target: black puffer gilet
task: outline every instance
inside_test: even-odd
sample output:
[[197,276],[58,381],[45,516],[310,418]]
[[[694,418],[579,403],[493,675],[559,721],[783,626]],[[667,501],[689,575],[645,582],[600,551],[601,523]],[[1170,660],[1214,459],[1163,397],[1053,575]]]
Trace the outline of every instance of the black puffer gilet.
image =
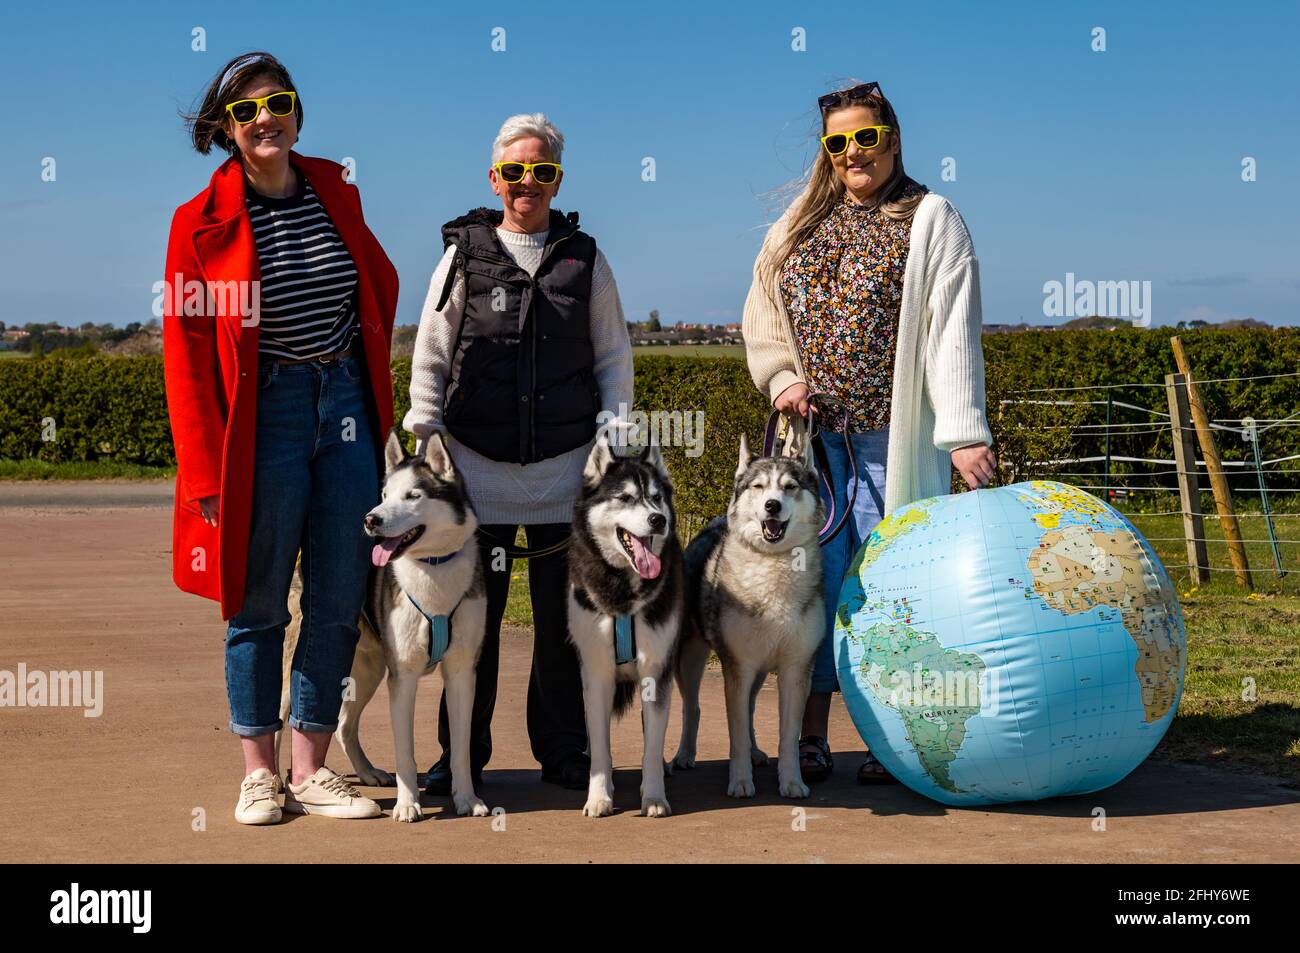
[[502,245],[495,231],[504,217],[500,210],[478,208],[442,227],[445,248],[455,243],[457,252],[440,297],[439,310],[445,305],[458,272],[465,275],[467,301],[453,356],[444,406],[444,422],[453,439],[493,460],[526,464],[553,457],[583,446],[594,437],[602,400],[594,373],[589,314],[596,241],[577,227],[578,215],[551,210],[549,232],[541,263],[532,277],[516,263]]

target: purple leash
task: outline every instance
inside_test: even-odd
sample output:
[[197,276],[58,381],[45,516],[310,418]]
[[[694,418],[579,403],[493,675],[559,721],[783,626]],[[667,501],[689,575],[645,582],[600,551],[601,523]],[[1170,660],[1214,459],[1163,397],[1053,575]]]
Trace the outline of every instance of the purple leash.
[[[812,449],[815,465],[830,502],[827,520],[819,533],[819,545],[825,546],[842,530],[855,504],[858,487],[856,476],[856,462],[848,429],[849,413],[845,405],[828,394],[809,394],[810,408],[807,417],[802,419],[805,425],[805,440]],[[830,477],[830,465],[823,446],[812,439],[822,431],[817,425],[811,404],[818,400],[839,405],[842,411],[841,428],[851,472],[855,475],[852,492],[845,510],[837,519],[833,482]],[[763,457],[773,457],[782,412],[773,410],[766,425],[763,444]]]

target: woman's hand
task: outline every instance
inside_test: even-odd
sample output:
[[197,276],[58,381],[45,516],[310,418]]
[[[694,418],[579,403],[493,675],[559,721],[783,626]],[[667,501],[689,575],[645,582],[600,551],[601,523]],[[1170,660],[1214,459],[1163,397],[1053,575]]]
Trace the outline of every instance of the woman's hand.
[[996,459],[992,451],[985,443],[970,445],[951,451],[952,462],[971,488],[976,489],[983,487],[989,483],[996,470]]
[[778,395],[774,402],[774,408],[789,417],[807,417],[811,403],[809,399],[809,388],[802,382],[796,382],[788,387]]
[[215,495],[199,500],[199,504],[203,518],[207,522],[213,527],[217,527],[219,515],[219,495]]

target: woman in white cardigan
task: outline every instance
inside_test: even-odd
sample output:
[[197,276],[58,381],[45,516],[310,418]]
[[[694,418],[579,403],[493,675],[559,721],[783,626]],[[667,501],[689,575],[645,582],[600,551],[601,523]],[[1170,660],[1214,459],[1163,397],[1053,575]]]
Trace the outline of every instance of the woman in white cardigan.
[[[742,320],[747,359],[754,382],[786,415],[817,413],[837,513],[843,513],[857,481],[854,509],[841,532],[823,548],[827,630],[816,658],[800,743],[803,779],[822,780],[832,768],[827,732],[831,694],[838,687],[831,635],[840,586],[851,558],[881,519],[914,500],[949,493],[954,465],[972,489],[987,485],[996,467],[985,408],[978,265],[964,221],[947,200],[930,192],[904,173],[898,117],[875,82],[821,96],[821,145],[802,192],[769,230],[758,256]],[[857,777],[864,783],[893,780],[870,752]],[[845,420],[857,468],[853,473],[841,432]]]

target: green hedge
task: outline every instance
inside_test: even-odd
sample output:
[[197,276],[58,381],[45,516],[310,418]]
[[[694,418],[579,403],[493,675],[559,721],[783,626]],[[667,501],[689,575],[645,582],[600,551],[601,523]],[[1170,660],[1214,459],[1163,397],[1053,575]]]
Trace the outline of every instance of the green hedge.
[[[1104,400],[1104,391],[1018,394],[1028,388],[1160,383],[1175,368],[1168,337],[1180,332],[1198,379],[1294,374],[1300,369],[1300,329],[1206,329],[1183,332],[1126,328],[1114,331],[1035,331],[984,336],[987,401],[997,452],[1019,478],[1048,475],[1027,462],[1102,453],[1102,433],[1079,427],[1105,422],[1105,408],[1097,405],[1000,404],[1003,399]],[[0,458],[56,462],[106,460],[157,466],[174,465],[160,357],[49,358],[0,361]],[[740,431],[757,445],[767,413],[767,400],[755,390],[741,359],[637,355],[636,360],[636,406],[642,410],[703,411],[705,453],[691,458],[681,446],[667,450],[684,518],[689,522],[723,511],[732,480]],[[1300,411],[1300,377],[1206,384],[1200,389],[1211,418],[1283,418]],[[1115,409],[1113,423],[1151,422],[1152,427],[1117,428],[1111,442],[1112,455],[1171,458],[1173,446],[1163,418]],[[1263,434],[1260,450],[1266,459],[1297,453],[1296,427],[1279,426]],[[1115,390],[1114,399],[1167,411],[1164,391],[1151,386]],[[410,359],[393,361],[396,412],[399,422],[409,405]],[[1220,450],[1225,460],[1249,459],[1250,445],[1220,432]],[[1269,487],[1300,487],[1289,473],[1270,474]],[[1152,468],[1114,464],[1113,473],[1142,472]],[[55,440],[43,440],[43,419],[53,420]],[[1244,493],[1253,485],[1244,477],[1232,482]],[[1087,483],[1086,479],[1065,477],[1068,482]],[[1092,465],[1064,470],[1101,469]]]
[[693,432],[700,454],[688,456],[686,447],[674,446],[665,447],[665,458],[674,479],[675,499],[684,535],[687,539],[708,519],[725,511],[734,484],[740,434],[747,433],[750,447],[758,450],[770,408],[768,400],[755,388],[744,361],[726,358],[693,358],[646,354],[635,359],[635,407],[648,411],[659,409],[692,414],[702,410],[704,425],[702,436]]
[[[175,465],[167,414],[161,357],[33,358],[0,362],[0,459],[33,459],[53,463],[105,460],[154,466]],[[645,355],[636,358],[637,407],[704,413],[703,443],[708,452],[689,458],[685,447],[668,447],[666,456],[677,481],[682,513],[711,514],[723,511],[732,481],[740,430],[747,429],[752,442],[759,439],[766,416],[766,403],[753,386],[743,362],[732,359],[684,358]],[[393,361],[395,415],[400,422],[409,407],[410,359]],[[54,421],[53,440],[42,439],[50,433],[42,421]]]
[[[770,408],[754,386],[744,362],[736,359],[675,357],[664,355],[639,355],[635,357],[635,409],[679,411],[682,430],[673,430],[689,438],[689,446],[665,446],[665,459],[674,478],[675,499],[683,530],[692,533],[706,520],[725,511],[734,480],[741,431],[748,433],[751,448],[759,446]],[[396,418],[400,422],[409,407],[410,359],[398,359],[393,362]],[[703,434],[695,425],[697,411],[703,413]],[[685,415],[690,415],[690,430],[686,430]]]
[[[6,360],[0,363],[0,459],[37,459],[49,462],[112,460],[154,466],[174,465],[175,461],[168,418],[161,357],[53,357]],[[51,436],[47,421],[53,421],[53,440],[42,439]]]
[[[1122,328],[1117,330],[1042,331],[984,336],[987,407],[1000,459],[1009,466],[1011,480],[1047,474],[1029,461],[1098,456],[1105,452],[1106,390],[1067,390],[1025,394],[1023,390],[1109,385],[1112,400],[1168,413],[1168,400],[1163,386],[1123,386],[1163,384],[1165,375],[1177,371],[1169,338],[1179,335],[1190,360],[1206,412],[1211,419],[1243,418],[1280,419],[1300,412],[1300,377],[1228,381],[1218,380],[1300,373],[1300,328],[1256,329],[1252,328],[1180,330]],[[1167,418],[1113,406],[1110,452],[1113,456],[1173,459],[1173,444]],[[1261,459],[1276,459],[1300,452],[1299,429],[1284,424],[1260,434]],[[1215,432],[1222,460],[1254,462],[1251,446],[1234,433]],[[1134,474],[1129,486],[1153,486],[1156,481],[1135,475],[1172,470],[1172,465],[1112,463],[1112,475]],[[1265,469],[1268,488],[1300,488],[1295,474],[1281,471],[1300,467],[1300,460]],[[1255,475],[1227,470],[1231,487],[1244,495],[1257,486]],[[1056,467],[1063,473],[1101,472],[1101,463]],[[1075,401],[1071,405],[1003,404],[1002,400]],[[1066,474],[1064,482],[1085,484],[1102,482]],[[1288,492],[1272,503],[1291,505]],[[1166,472],[1159,482],[1172,483],[1174,477]]]

